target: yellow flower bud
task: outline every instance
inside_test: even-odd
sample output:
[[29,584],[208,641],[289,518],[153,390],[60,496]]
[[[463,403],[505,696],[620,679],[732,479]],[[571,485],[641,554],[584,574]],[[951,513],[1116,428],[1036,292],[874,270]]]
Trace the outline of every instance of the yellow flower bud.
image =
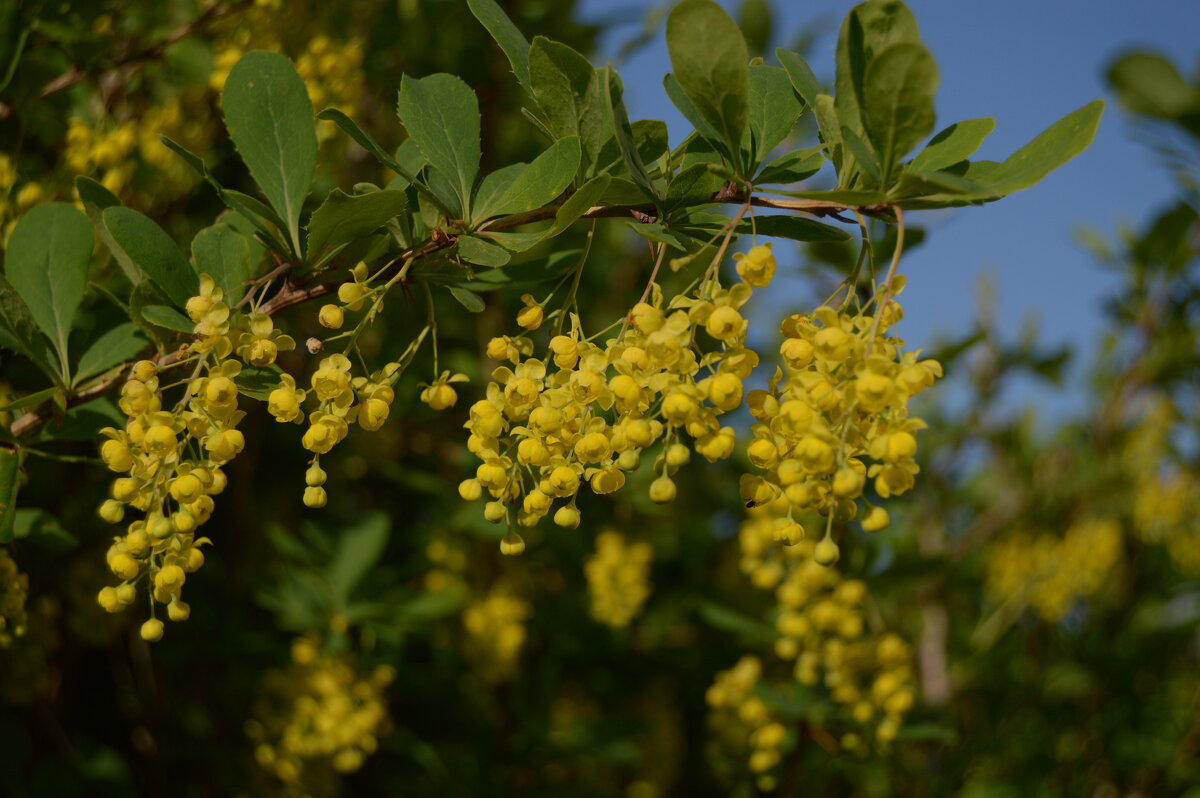
[[324,487],[305,487],[303,498],[303,502],[307,507],[317,509],[323,508],[327,503],[327,494]]
[[142,639],[148,642],[157,642],[163,637],[164,626],[161,620],[151,618],[144,622],[140,629],[140,635]]
[[654,480],[651,484],[649,490],[649,496],[652,501],[658,504],[666,504],[675,500],[677,491],[675,484],[669,477],[663,476]]
[[840,554],[839,546],[833,541],[831,537],[826,537],[816,544],[813,555],[814,560],[821,565],[830,566],[838,561]]
[[344,323],[344,312],[339,306],[331,304],[325,304],[320,309],[318,317],[319,324],[324,327],[329,329],[336,330],[340,329]]

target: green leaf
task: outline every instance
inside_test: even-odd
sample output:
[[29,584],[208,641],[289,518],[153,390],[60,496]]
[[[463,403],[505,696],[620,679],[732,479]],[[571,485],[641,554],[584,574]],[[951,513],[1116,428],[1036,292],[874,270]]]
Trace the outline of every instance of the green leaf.
[[[499,216],[525,212],[550,204],[562,194],[572,183],[579,166],[581,154],[579,137],[571,136],[559,140],[513,177],[506,190],[487,211],[488,216]],[[485,217],[481,216],[475,222],[483,222]]]
[[928,195],[956,194],[971,198],[987,195],[987,188],[979,183],[944,171],[928,172],[909,168],[902,173],[898,182],[889,193],[892,197],[909,197]]
[[994,118],[981,118],[962,121],[949,126],[933,137],[929,142],[910,162],[910,167],[920,171],[931,172],[946,168],[969,158],[977,149],[994,128],[995,122]]
[[667,245],[682,252],[687,252],[689,248],[688,244],[689,240],[686,236],[681,236],[666,230],[661,224],[650,223],[627,222],[628,226],[635,232],[651,241]]
[[748,641],[753,641],[768,644],[772,643],[777,639],[778,635],[774,627],[737,611],[711,601],[705,601],[699,605],[699,614],[704,621],[716,629],[736,634]]
[[428,161],[454,187],[464,217],[470,216],[470,202],[480,163],[480,114],[476,95],[459,77],[440,73],[419,80],[404,76],[399,96],[398,109],[399,118]]
[[468,0],[468,6],[477,19],[488,31],[506,55],[519,82],[532,95],[531,80],[530,46],[519,30],[495,0]]
[[1108,69],[1107,76],[1122,104],[1135,113],[1166,119],[1176,119],[1200,113],[1200,91],[1183,77],[1172,63],[1158,53],[1134,52],[1121,57]]
[[581,135],[581,119],[591,105],[601,99],[594,86],[597,80],[596,70],[585,57],[567,45],[537,35],[529,50],[529,64],[532,95],[545,115],[548,129],[557,138]]
[[4,278],[0,276],[0,345],[26,357],[54,382],[59,384],[63,381],[60,363],[47,338],[43,335],[28,308],[20,297]]
[[727,162],[732,163],[732,155],[726,143],[722,140],[721,135],[704,117],[697,107],[687,95],[674,74],[668,73],[663,80],[663,85],[668,97],[684,117],[695,129],[698,133],[712,145],[716,153],[723,157]]
[[516,163],[498,169],[484,176],[480,181],[475,193],[473,204],[473,212],[476,219],[482,220],[498,214],[493,211],[514,180],[528,168],[528,163]]
[[822,92],[821,85],[805,60],[797,53],[778,48],[775,55],[785,70],[795,90],[803,100],[805,104],[811,107],[815,105],[815,97]]
[[78,385],[88,378],[101,373],[118,364],[133,358],[150,343],[142,336],[136,324],[128,322],[119,325],[102,334],[84,352],[79,361],[74,378],[74,384]]
[[242,291],[252,275],[253,264],[251,260],[251,240],[230,225],[219,223],[203,229],[193,239],[191,247],[193,266],[198,273],[208,274],[227,297],[236,302],[238,292]]
[[19,487],[22,456],[19,449],[13,449],[6,446],[0,446],[0,544],[8,544],[14,538],[14,523],[17,513],[16,500]]
[[412,183],[413,174],[407,171],[352,119],[338,108],[329,107],[317,114],[317,119],[333,122],[364,149],[375,157],[380,164],[405,177]]
[[744,220],[737,226],[737,232],[741,234],[749,233],[753,230],[758,235],[807,242],[842,242],[850,239],[850,235],[842,229],[810,219],[797,216],[779,215],[755,216],[752,227],[750,220]]
[[177,306],[183,307],[189,298],[197,293],[199,286],[198,276],[169,235],[147,216],[130,208],[112,207],[102,212],[102,221],[116,246],[130,258],[150,280],[160,287]]
[[749,56],[744,37],[736,24],[714,0],[684,0],[671,11],[667,23],[667,45],[674,74],[684,92],[707,122],[716,130],[734,157],[734,169],[742,171],[739,150],[747,124],[749,85]]
[[713,194],[721,188],[724,182],[721,177],[713,173],[706,164],[693,164],[673,176],[668,186],[664,207],[669,216],[673,209],[690,207],[710,202]]
[[457,245],[459,256],[467,262],[488,267],[497,267],[505,265],[511,257],[508,251],[499,245],[471,235],[463,235],[458,238]]
[[923,139],[931,133],[935,123],[934,100],[939,81],[937,65],[924,46],[918,43],[899,43],[890,46],[871,60],[867,67],[863,86],[862,105],[863,121],[867,134],[879,156],[883,185],[890,181],[895,165]]
[[879,204],[887,201],[888,197],[886,193],[881,191],[870,191],[843,189],[824,191],[778,191],[774,192],[782,195],[814,200],[853,207],[860,207]]
[[69,408],[63,416],[61,422],[51,421],[44,429],[47,437],[57,440],[72,440],[93,442],[100,437],[99,431],[105,427],[122,428],[127,422],[127,416],[119,409],[112,397],[101,397],[94,400]]
[[597,205],[607,189],[611,179],[608,175],[598,175],[587,182],[564,202],[557,211],[554,224],[544,237],[551,238],[564,232],[576,221],[593,206]]
[[478,273],[473,280],[459,284],[459,288],[468,288],[472,291],[479,292],[491,291],[500,289],[519,290],[561,278],[570,269],[576,267],[582,254],[582,250],[555,251],[546,257],[507,265],[504,269],[492,269]]
[[841,181],[844,177],[843,170],[844,158],[841,132],[846,126],[841,125],[835,100],[828,95],[818,94],[813,108],[813,112],[818,124],[819,134],[830,161],[832,161]]
[[279,387],[281,383],[280,376],[284,373],[278,365],[273,364],[269,366],[256,366],[248,365],[239,372],[234,379],[240,393],[246,396],[262,401],[266,401],[272,391]]
[[603,72],[603,80],[605,87],[604,95],[607,99],[617,142],[627,169],[635,184],[657,205],[659,200],[657,190],[650,178],[638,152],[634,135],[622,97],[623,89],[620,80],[611,69],[606,68]]
[[356,195],[347,195],[339,189],[334,189],[309,219],[306,258],[308,263],[317,266],[321,265],[332,251],[345,244],[366,237],[406,210],[407,206],[407,194],[402,190],[382,190]]
[[[997,196],[1004,196],[1033,185],[1084,150],[1093,139],[1105,106],[1105,101],[1097,99],[1060,119],[1003,162],[978,180]],[[970,179],[976,178],[968,171],[964,176]]]
[[300,213],[315,171],[317,148],[313,111],[305,85],[290,60],[280,54],[262,51],[252,51],[241,58],[230,72],[222,92],[221,102],[228,130],[239,153],[268,200],[285,222],[295,255],[301,252],[299,225]]
[[48,203],[36,206],[21,217],[9,238],[5,259],[5,269],[8,281],[24,302],[37,325],[53,343],[62,364],[68,362],[67,342],[77,309],[85,294],[93,241],[92,226],[85,215],[70,205],[63,203]]
[[189,319],[174,308],[164,305],[148,305],[141,308],[140,314],[142,318],[151,323],[163,328],[179,332],[190,333],[194,332],[195,325]]
[[83,175],[76,177],[75,182],[76,189],[83,204],[85,212],[104,243],[128,279],[135,284],[145,279],[145,275],[120,248],[115,245],[102,222],[101,214],[107,208],[121,205],[119,198],[100,183]]
[[755,169],[792,130],[804,109],[804,105],[798,99],[786,72],[781,68],[766,66],[753,66],[749,71],[748,120],[748,130],[751,137],[751,168]]
[[856,6],[849,12],[840,29],[836,53],[836,107],[841,124],[857,131],[864,130],[861,109],[868,66],[875,57],[893,44],[906,43],[920,44],[920,36],[915,18],[905,5],[897,0],[869,0]]
[[32,543],[57,548],[71,548],[78,545],[78,539],[64,528],[58,519],[45,510],[38,508],[21,508],[16,510],[12,531],[12,537],[27,540]]
[[254,179],[285,224],[295,253],[300,254],[300,212],[317,166],[317,131],[313,124],[312,106],[304,82],[287,56],[256,49],[236,62],[221,92],[221,103],[230,137]]
[[742,0],[739,10],[739,27],[744,33],[749,51],[755,55],[761,55],[765,53],[775,28],[771,4],[765,0]]
[[462,287],[452,285],[447,287],[451,295],[470,312],[475,313],[482,312],[485,308],[485,304],[483,298],[473,291]]
[[855,183],[861,188],[871,188],[882,187],[883,181],[880,164],[877,156],[868,143],[862,139],[858,133],[847,127],[842,127],[842,141],[849,153],[855,160],[869,179],[868,184],[864,185],[861,181]]
[[754,180],[755,185],[781,184],[798,182],[816,174],[824,163],[825,159],[821,147],[816,147],[808,149],[790,152],[783,155],[768,164]]
[[0,408],[0,412],[9,412],[30,407],[35,407],[52,398],[57,393],[62,390],[56,386],[53,386],[34,393],[23,396],[12,401]]
[[516,253],[525,252],[546,238],[547,229],[528,232],[496,232],[484,231],[477,235],[482,238],[497,243],[509,251]]
[[[224,204],[254,226],[257,230],[262,242],[282,259],[290,258],[291,254],[272,228],[263,220],[268,220],[280,231],[284,230],[285,226],[278,216],[264,204],[240,192],[226,189],[215,179],[207,168],[202,159],[167,137],[159,134],[158,138],[167,146],[183,158],[213,189]],[[141,277],[134,279],[135,283],[141,282]],[[107,244],[113,249],[112,243],[105,239]]]
[[333,559],[329,566],[328,579],[336,594],[343,602],[348,598],[370,569],[378,562],[386,547],[390,530],[390,518],[382,512],[369,512],[362,515],[358,523],[342,531]]

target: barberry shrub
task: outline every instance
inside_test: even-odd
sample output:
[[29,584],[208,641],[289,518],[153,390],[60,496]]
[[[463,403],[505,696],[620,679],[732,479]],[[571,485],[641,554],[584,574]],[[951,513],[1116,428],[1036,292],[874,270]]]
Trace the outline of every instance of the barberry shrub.
[[[1036,183],[1089,145],[1104,107],[1098,100],[1068,114],[1002,162],[969,160],[995,124],[987,118],[936,126],[937,67],[903,2],[868,0],[846,14],[830,88],[796,51],[752,58],[752,40],[714,0],[682,0],[666,16],[667,93],[690,127],[670,134],[661,121],[629,119],[619,73],[546,36],[526,37],[495,0],[469,0],[523,114],[518,161],[497,161],[497,100],[444,71],[393,76],[396,120],[367,113],[392,101],[368,98],[361,38],[319,35],[292,49],[271,30],[269,1],[243,5],[245,29],[218,21],[206,80],[149,112],[113,124],[71,118],[56,144],[74,187],[0,155],[5,278],[0,283],[0,344],[17,356],[0,451],[0,542],[20,545],[0,555],[0,647],[48,652],[57,612],[20,568],[27,543],[56,538],[47,516],[21,498],[46,495],[32,461],[82,456],[107,482],[74,537],[106,542],[80,559],[80,617],[96,636],[128,627],[139,658],[251,623],[211,613],[230,573],[257,577],[253,598],[288,635],[273,660],[256,649],[238,727],[264,790],[327,795],[389,743],[419,763],[423,789],[479,751],[434,722],[426,744],[391,707],[462,692],[496,728],[511,728],[516,707],[538,706],[538,743],[511,734],[500,753],[521,762],[494,783],[555,791],[568,774],[593,774],[584,751],[604,749],[602,786],[652,796],[689,782],[678,750],[657,757],[653,746],[699,735],[713,794],[794,793],[801,767],[828,760],[838,779],[865,761],[877,768],[903,744],[946,740],[946,726],[906,719],[948,700],[930,634],[947,607],[920,593],[922,624],[878,604],[913,529],[927,561],[947,557],[938,500],[953,477],[938,467],[925,487],[923,430],[957,457],[963,442],[930,399],[939,378],[990,331],[929,357],[902,339],[903,255],[923,212],[993,202]],[[1035,481],[966,566],[982,616],[969,644],[985,651],[1017,623],[1061,624],[1123,577],[1124,521],[1143,543],[1162,543],[1176,567],[1195,570],[1194,473],[1168,444],[1174,405],[1160,394],[1098,484],[1135,485],[1134,509],[1080,510]],[[838,280],[822,302],[781,294],[778,279],[799,273],[792,241],[831,256]],[[630,654],[663,656],[667,670],[626,671]],[[670,672],[675,650],[703,649],[702,665]],[[211,214],[159,213],[189,198]],[[968,367],[983,406],[992,398],[977,365]],[[589,690],[620,697],[620,708],[600,705]],[[766,296],[776,316],[758,332]],[[403,497],[376,514],[390,489]],[[430,677],[461,664],[454,681]]]

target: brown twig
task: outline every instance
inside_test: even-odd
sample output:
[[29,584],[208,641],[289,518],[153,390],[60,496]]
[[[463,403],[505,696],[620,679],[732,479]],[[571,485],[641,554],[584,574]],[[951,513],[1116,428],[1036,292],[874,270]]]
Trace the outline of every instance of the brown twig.
[[[236,2],[225,4],[214,2],[207,5],[195,19],[176,28],[161,40],[143,49],[119,58],[111,68],[104,71],[107,73],[117,73],[131,67],[135,70],[148,63],[160,59],[168,47],[192,34],[198,29],[210,22],[237,11],[250,4],[253,0],[237,0]],[[40,100],[93,77],[94,73],[80,69],[78,65],[73,64],[70,69],[48,82],[37,95]]]
[[[843,204],[802,199],[792,200],[747,196],[743,190],[731,190],[726,186],[712,196],[707,204],[735,203],[742,206],[742,213],[748,205],[801,212],[817,216],[834,215],[847,209],[869,215],[884,215],[892,208],[888,205],[848,206]],[[308,286],[298,286],[286,281],[274,296],[259,307],[258,312],[270,316],[290,307],[333,293],[339,283],[332,282]],[[499,218],[479,225],[475,232],[499,232],[526,224],[554,218],[560,206],[555,204],[524,213]],[[652,204],[630,206],[594,206],[582,214],[580,218],[655,218],[656,210]],[[402,263],[430,255],[454,245],[457,237],[442,233],[418,244],[395,258],[390,265],[399,267]],[[67,406],[72,407],[113,392],[120,387],[129,368],[128,364],[110,378],[68,398]],[[30,412],[15,421],[9,431],[14,438],[27,434],[51,418],[53,414],[45,412]],[[179,360],[178,351],[163,354],[157,361],[161,366]],[[282,264],[268,275],[274,278],[292,264]],[[258,285],[266,280],[258,277]]]

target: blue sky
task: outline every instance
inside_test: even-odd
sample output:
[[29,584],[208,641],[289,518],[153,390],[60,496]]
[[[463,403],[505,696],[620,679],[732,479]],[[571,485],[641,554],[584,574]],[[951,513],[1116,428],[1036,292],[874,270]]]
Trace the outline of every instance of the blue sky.
[[[1170,180],[1153,153],[1133,139],[1128,121],[1111,99],[1092,147],[1033,188],[983,207],[910,215],[911,222],[929,228],[929,241],[901,263],[909,279],[901,334],[914,346],[929,344],[937,334],[968,330],[973,317],[975,287],[981,273],[989,274],[997,289],[997,318],[1010,324],[1015,336],[1024,316],[1038,317],[1044,342],[1073,344],[1087,359],[1095,351],[1102,326],[1101,301],[1116,288],[1115,277],[1100,269],[1073,237],[1078,227],[1091,226],[1111,237],[1122,224],[1139,224],[1173,196]],[[1171,57],[1185,74],[1194,74],[1200,52],[1200,3],[1189,0],[1143,0],[1134,4],[1075,0],[1007,0],[1003,3],[944,0],[909,0],[925,42],[939,63],[942,79],[937,103],[938,129],[961,119],[995,116],[996,128],[974,157],[1001,160],[1061,116],[1097,97],[1108,97],[1103,77],[1106,66],[1120,51],[1153,48]],[[618,66],[625,80],[631,117],[664,119],[672,130],[672,142],[680,141],[687,126],[662,93],[661,78],[670,68],[661,31],[654,44]],[[774,1],[778,14],[775,45],[789,45],[808,24],[823,24],[825,31],[808,59],[820,78],[831,79],[837,26],[851,3],[828,0]],[[582,0],[580,17],[638,20],[646,4],[612,0]],[[602,43],[598,61],[614,57],[616,47],[638,29],[636,24],[618,28]],[[786,270],[788,249],[779,248],[781,267]]]

